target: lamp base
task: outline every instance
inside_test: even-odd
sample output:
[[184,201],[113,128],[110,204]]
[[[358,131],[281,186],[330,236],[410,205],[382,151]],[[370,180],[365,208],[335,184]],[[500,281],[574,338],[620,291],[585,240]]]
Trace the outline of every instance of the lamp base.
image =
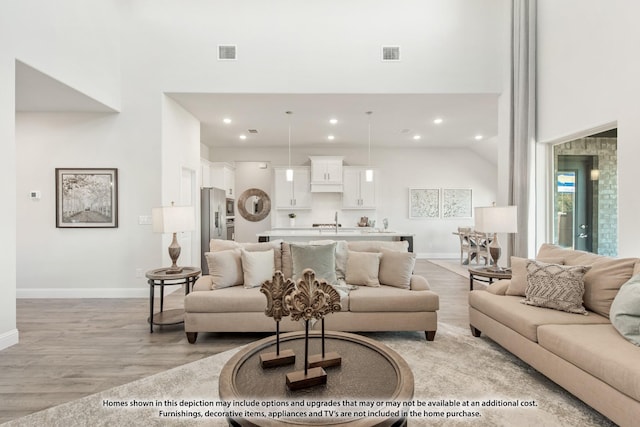
[[173,267],[168,269],[165,272],[165,274],[175,274],[182,273],[184,269],[182,268],[184,267],[180,267],[174,268]]
[[169,255],[172,262],[172,266],[164,273],[169,274],[177,274],[183,271],[182,267],[177,266],[177,261],[181,252],[181,248],[177,241],[177,237],[174,231],[172,242],[168,249]]
[[489,246],[489,251],[492,261],[492,265],[486,269],[491,272],[504,272],[504,269],[498,265],[498,261],[501,255],[501,248],[498,242],[497,233]]

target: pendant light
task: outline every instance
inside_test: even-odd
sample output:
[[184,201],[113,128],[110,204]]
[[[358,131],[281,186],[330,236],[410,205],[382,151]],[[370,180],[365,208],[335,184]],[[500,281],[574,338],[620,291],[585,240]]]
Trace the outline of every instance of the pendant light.
[[[288,130],[288,167],[286,170],[286,181],[291,182],[293,181],[293,170],[291,167],[291,120],[289,117]],[[290,111],[286,111],[286,114],[290,116],[293,113]]]
[[368,163],[367,168],[365,171],[365,178],[366,182],[373,182],[373,171],[371,168],[371,123],[370,118],[372,113],[373,112],[369,111],[365,113],[368,115]]

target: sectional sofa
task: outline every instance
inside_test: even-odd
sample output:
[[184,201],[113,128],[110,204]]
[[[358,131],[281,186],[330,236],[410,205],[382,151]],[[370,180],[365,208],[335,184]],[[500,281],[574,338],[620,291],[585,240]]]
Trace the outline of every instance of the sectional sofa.
[[[513,273],[512,281],[502,280],[491,285],[485,290],[473,290],[468,297],[471,332],[478,337],[484,334],[589,405],[619,425],[626,426],[638,425],[640,418],[640,348],[624,338],[612,324],[609,318],[610,307],[620,287],[640,272],[640,260],[635,258],[616,259],[545,244],[540,249],[536,259],[572,266],[587,266],[583,277],[584,289],[583,303],[588,315],[573,313],[523,304],[524,291],[529,279],[528,271],[516,271],[515,265],[522,260],[512,259]],[[528,267],[535,264],[528,262]]]
[[[323,250],[333,244],[334,268],[341,296],[342,311],[327,316],[325,321],[326,329],[340,331],[424,331],[427,340],[433,341],[437,328],[438,295],[431,291],[426,278],[413,274],[415,255],[407,251],[408,242],[372,241],[322,241],[305,245]],[[313,268],[317,275],[326,265],[314,265],[318,256],[301,261],[296,256],[304,245],[292,244],[280,240],[271,242],[242,244],[234,242],[211,240],[210,253],[206,253],[210,274],[199,278],[192,291],[185,298],[185,330],[189,343],[195,343],[199,332],[270,332],[275,330],[275,323],[265,316],[266,299],[255,282],[248,287],[247,269],[250,263],[247,259],[238,261],[238,251],[243,251],[242,256],[258,252],[273,251],[273,269],[282,271],[286,279],[294,276],[296,268]],[[219,287],[220,277],[230,275],[220,271],[225,270],[231,265],[236,265],[238,279]],[[287,317],[280,322],[280,331],[304,330],[303,322],[293,322]],[[319,328],[320,321],[314,327]]]

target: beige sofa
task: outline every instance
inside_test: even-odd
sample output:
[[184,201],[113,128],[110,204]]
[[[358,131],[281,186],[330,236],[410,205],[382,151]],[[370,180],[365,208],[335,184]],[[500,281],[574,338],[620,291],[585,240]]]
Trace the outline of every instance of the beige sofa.
[[[469,296],[469,314],[472,333],[478,337],[483,333],[549,378],[616,423],[623,426],[637,425],[640,415],[640,348],[625,339],[609,322],[609,308],[621,285],[640,271],[640,260],[634,258],[616,259],[579,251],[564,249],[546,243],[540,248],[537,259],[558,259],[569,266],[586,265],[591,266],[584,276],[585,291],[582,304],[588,311],[588,316],[522,304],[523,296],[508,295],[515,286],[510,281],[504,280],[495,283],[484,290],[473,290]],[[512,280],[519,280],[515,271]]]
[[[360,286],[343,294],[341,300],[342,310],[326,317],[325,326],[328,330],[345,331],[425,331],[426,339],[430,341],[434,339],[437,328],[437,311],[439,307],[439,296],[429,289],[429,284],[424,277],[410,274],[410,289],[404,289],[382,285],[378,287]],[[273,320],[265,316],[266,299],[258,287],[248,289],[241,285],[211,290],[212,277],[204,274],[195,284],[192,292],[185,297],[185,330],[189,343],[195,343],[199,332],[271,332],[276,329]],[[285,242],[276,241],[264,243],[240,245],[252,250],[258,251],[270,247],[275,247],[275,270],[281,270],[286,278],[292,277],[291,245]],[[349,251],[374,253],[386,250],[407,251],[407,242],[352,241],[343,243]],[[284,332],[304,329],[303,322],[294,322],[288,317],[280,321],[280,330]],[[216,242],[212,241],[210,249],[215,250]],[[319,329],[320,321],[313,326]],[[336,250],[336,257],[340,256]]]

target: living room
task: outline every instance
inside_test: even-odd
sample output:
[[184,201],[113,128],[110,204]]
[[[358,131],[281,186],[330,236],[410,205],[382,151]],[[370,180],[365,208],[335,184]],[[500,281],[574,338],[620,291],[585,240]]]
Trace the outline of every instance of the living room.
[[[414,170],[396,183],[401,192],[390,189],[377,218],[390,217],[393,226],[418,234],[416,253],[436,258],[457,253],[453,231],[460,221],[409,222],[407,187],[468,188],[473,181],[475,206],[509,203],[508,90],[510,1],[457,1],[340,4],[339,14],[325,5],[298,5],[293,2],[246,2],[246,7],[220,2],[166,2],[160,5],[139,1],[124,6],[105,2],[88,6],[72,1],[59,2],[27,1],[2,6],[0,17],[0,99],[0,128],[3,150],[0,172],[5,207],[1,229],[8,240],[0,265],[5,273],[0,290],[0,349],[19,344],[16,298],[148,298],[148,285],[137,272],[167,264],[169,237],[152,233],[150,226],[138,222],[154,208],[179,199],[182,168],[198,171],[201,156],[200,121],[170,97],[174,93],[300,94],[493,94],[496,98],[495,160],[489,160],[470,149],[415,148],[399,150],[373,147],[374,166],[384,167],[387,158],[393,157],[391,171],[406,158]],[[635,193],[640,131],[635,100],[640,90],[636,77],[640,60],[631,55],[640,35],[632,19],[640,11],[633,2],[561,1],[537,1],[537,99],[535,182],[532,186],[529,230],[518,231],[528,237],[528,255],[533,257],[541,243],[549,242],[548,150],[551,145],[611,128],[618,128],[618,256],[638,256],[636,214],[640,206]],[[119,228],[68,230],[55,227],[55,167],[118,167]],[[282,148],[275,154],[222,149],[208,153],[211,160],[266,161],[286,166],[287,150]],[[34,74],[50,88],[55,85],[66,96],[26,99],[20,78]],[[403,61],[383,65],[377,56],[381,45],[401,45]],[[217,61],[217,44],[238,44],[238,62]],[[194,238],[181,257],[198,262],[199,242]],[[367,163],[365,150],[343,149],[357,165]],[[297,164],[305,163],[307,154],[337,154],[332,147],[311,153],[293,152]],[[71,92],[77,95],[71,106],[57,104]],[[34,189],[43,195],[35,201],[28,196]],[[449,160],[452,174],[444,173]]]

